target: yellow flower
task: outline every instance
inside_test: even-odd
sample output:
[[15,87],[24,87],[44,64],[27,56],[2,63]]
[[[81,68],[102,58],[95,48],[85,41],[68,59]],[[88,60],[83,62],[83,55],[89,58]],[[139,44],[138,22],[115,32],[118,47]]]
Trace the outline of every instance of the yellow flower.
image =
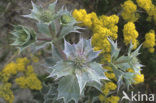
[[[147,13],[149,16],[149,18],[153,18],[153,19],[155,22],[156,23],[155,15],[156,17],[155,12],[156,14],[156,7],[153,3],[152,5],[152,0],[136,0],[137,3],[139,7],[143,8]],[[152,19],[147,19],[150,20]]]
[[106,103],[118,103],[120,99],[118,96],[110,96],[112,97],[109,97],[106,99]]
[[24,76],[17,78],[15,79],[17,80],[15,80],[18,85],[22,88],[28,88],[36,90],[40,90],[42,87],[41,81],[37,78],[37,76],[34,72],[34,70],[32,66],[30,65],[28,65],[26,70],[25,71],[25,76]]
[[18,58],[17,57],[16,62],[12,62],[6,65],[2,71],[0,73],[0,80],[2,83],[0,85],[0,97],[4,98],[8,103],[13,103],[14,97],[13,93],[11,89],[11,83],[8,83],[8,81],[12,75],[15,75],[19,73],[19,72],[23,72],[24,76],[19,77],[15,79],[15,82],[22,88],[28,88],[32,89],[39,90],[42,88],[41,81],[39,80],[34,72],[34,70],[32,66],[27,64],[31,63],[30,62],[26,57],[24,58]]
[[153,48],[149,48],[149,52],[152,53],[154,53],[155,49]]
[[26,83],[27,85],[26,78],[22,76],[23,77],[16,78],[15,81],[21,88],[27,88]]
[[154,30],[149,31],[151,32],[145,34],[145,40],[143,44],[144,49],[145,48],[148,48],[149,50],[149,52],[153,53],[154,51],[154,46],[156,45],[155,41],[156,42],[155,38],[155,34]]
[[35,63],[39,62],[39,58],[37,56],[31,55],[31,58],[34,63]]
[[79,10],[75,9],[72,14],[75,19],[80,22],[81,22],[80,26],[86,26],[90,28],[92,27],[92,19],[96,19],[97,18],[96,13],[93,12],[89,14],[88,15],[85,9],[81,9]]
[[0,97],[4,98],[8,103],[13,103],[14,97],[12,90],[10,89],[11,87],[11,83],[4,83],[6,84],[1,84],[0,87]]
[[128,0],[127,1],[126,0],[122,6],[123,10],[121,14],[121,15],[123,18],[125,20],[129,22],[134,22],[138,20],[139,16],[140,15],[136,13],[137,9],[137,6],[132,2],[134,1]]
[[106,77],[110,79],[114,79],[115,78],[115,74],[113,73],[111,73],[105,72]]
[[134,70],[132,68],[128,68],[127,71],[133,73],[134,73]]
[[14,62],[10,62],[12,63],[7,64],[2,71],[2,73],[14,75],[18,72],[16,70],[17,68],[17,67],[15,63]]
[[99,96],[99,100],[102,102],[105,101],[106,97],[105,99],[105,95],[104,97],[101,93]]
[[124,25],[123,33],[124,37],[124,42],[126,45],[130,44],[131,41],[134,46],[133,49],[135,49],[138,45],[139,44],[137,40],[136,40],[139,34],[138,33],[135,28],[135,24],[132,22],[128,22],[128,23]]
[[134,82],[135,80],[134,84],[138,84],[144,82],[144,75],[142,74],[136,74],[134,78]]

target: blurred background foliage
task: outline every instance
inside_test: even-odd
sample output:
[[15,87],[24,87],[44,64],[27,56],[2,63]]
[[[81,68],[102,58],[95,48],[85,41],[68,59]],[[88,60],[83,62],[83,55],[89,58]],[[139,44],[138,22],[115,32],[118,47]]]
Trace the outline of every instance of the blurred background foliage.
[[[34,24],[35,23],[30,20],[24,18],[20,15],[26,14],[28,13],[30,8],[31,8],[31,0],[0,0],[0,71],[4,65],[13,58],[16,53],[16,49],[8,45],[12,42],[10,38],[11,37],[10,32],[13,28],[12,29],[12,24],[19,24],[30,25],[35,28]],[[75,8],[80,9],[78,8],[83,8],[87,10],[88,12],[92,12],[93,11],[97,13],[97,15],[110,15],[115,14],[120,15],[122,9],[121,6],[126,0],[58,0],[59,6],[65,5],[68,9],[72,10]],[[143,69],[143,73],[145,76],[145,82],[139,86],[134,90],[144,90],[150,93],[156,93],[156,52],[152,53],[149,53],[148,50],[141,48],[141,53],[139,57],[142,64],[145,65],[142,69]],[[154,29],[156,32],[156,25],[152,22],[147,22],[146,19],[148,15],[144,12],[142,12],[140,17],[138,21],[134,24],[136,24],[136,28],[139,33],[139,40],[141,44],[144,40],[145,33],[147,33],[150,29]],[[118,39],[120,47],[121,47],[124,51],[126,47],[123,42],[123,32],[122,34],[123,27],[126,22],[120,16],[120,20],[118,24],[119,31],[118,32]],[[41,4],[47,4],[54,1],[55,0],[32,0],[36,3]],[[156,6],[156,0],[153,0],[153,2]],[[70,41],[77,41],[75,38]],[[69,39],[71,39],[70,34],[68,38]],[[45,56],[44,52],[43,54],[42,52],[43,56]],[[86,32],[89,33],[91,32]],[[88,36],[90,35],[85,35]],[[21,54],[24,55],[26,54]]]

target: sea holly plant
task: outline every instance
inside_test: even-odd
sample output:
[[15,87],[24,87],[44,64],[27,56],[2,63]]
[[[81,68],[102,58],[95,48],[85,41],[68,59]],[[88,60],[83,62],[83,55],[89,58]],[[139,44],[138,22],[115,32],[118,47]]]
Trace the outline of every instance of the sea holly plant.
[[[121,85],[125,83],[126,86],[129,90],[129,86],[133,86],[131,85],[135,82],[134,80],[134,76],[137,74],[141,75],[140,70],[141,72],[141,67],[143,67],[142,63],[141,65],[137,57],[140,54],[139,51],[142,45],[141,45],[134,51],[132,51],[133,47],[132,43],[130,44],[127,55],[125,55],[119,56],[120,50],[117,46],[117,42],[115,42],[110,39],[109,40],[111,44],[112,51],[111,56],[111,62],[110,66],[111,66],[115,74],[117,79],[118,79],[118,89],[119,89]],[[133,72],[127,72],[129,68]]]
[[[47,44],[47,41],[53,42],[54,44],[65,37],[67,35],[72,32],[81,33],[77,30],[82,29],[84,29],[77,26],[75,25],[78,23],[72,16],[71,12],[66,9],[62,8],[60,10],[56,11],[55,9],[57,1],[49,5],[48,8],[46,8],[37,5],[32,2],[32,5],[33,7],[31,11],[31,14],[25,15],[22,16],[25,17],[33,19],[37,21],[36,25],[37,27],[37,32],[34,31],[36,30],[30,29],[27,27],[19,25],[15,26],[14,27],[14,31],[10,33],[14,35],[14,39],[13,37],[14,43],[11,45],[18,46],[19,50],[21,51],[33,45],[35,45],[37,46],[38,41],[43,41],[42,46],[40,46],[37,48],[44,47],[43,45]],[[41,36],[42,34],[42,38],[40,38]]]
[[102,64],[100,64],[94,61],[95,58],[97,58],[100,52],[101,51],[94,51],[91,45],[91,40],[86,40],[81,38],[79,42],[76,44],[71,44],[65,40],[64,43],[64,48],[63,52],[65,53],[66,59],[64,60],[60,59],[55,65],[51,67],[52,71],[49,76],[50,77],[56,77],[56,79],[60,79],[58,85],[58,98],[63,98],[65,103],[69,102],[69,101],[73,100],[77,103],[80,97],[84,92],[86,86],[90,84],[93,84],[90,86],[92,86],[100,90],[100,89],[102,85],[101,80],[108,80],[104,73],[105,72],[103,68],[102,69]]
[[[49,83],[48,86],[44,86],[50,91],[41,93],[44,95],[44,103],[47,103],[47,101],[53,101],[54,103],[58,103],[57,99],[64,103],[68,103],[72,101],[76,103],[84,97],[85,97],[85,93],[89,87],[94,88],[101,93],[101,89],[105,82],[110,81],[105,75],[106,70],[104,65],[106,65],[112,68],[115,75],[117,79],[118,88],[119,90],[122,85],[126,85],[127,88],[135,82],[133,77],[137,74],[139,74],[142,66],[137,58],[139,54],[139,50],[141,46],[140,46],[134,51],[132,50],[133,46],[131,43],[127,55],[121,55],[120,50],[117,45],[117,42],[115,42],[109,38],[108,39],[111,45],[111,60],[108,64],[100,64],[98,59],[102,51],[94,51],[94,48],[91,43],[91,39],[86,39],[82,38],[76,43],[71,43],[64,38],[69,34],[73,32],[78,34],[83,28],[77,26],[78,22],[74,19],[71,12],[64,8],[59,9],[57,12],[55,8],[57,4],[57,1],[53,2],[55,3],[49,4],[48,8],[37,5],[32,2],[33,7],[30,14],[22,16],[36,20],[37,31],[36,31],[25,26],[20,25],[14,26],[14,29],[12,33],[14,42],[13,41],[12,45],[20,49],[20,53],[24,50],[29,47],[35,48],[37,50],[46,47],[48,43],[50,46],[52,57],[45,57],[46,66],[48,75],[47,77],[51,79],[55,79],[55,83]],[[54,88],[57,88],[57,94],[56,92]],[[132,72],[128,72],[130,68]]]

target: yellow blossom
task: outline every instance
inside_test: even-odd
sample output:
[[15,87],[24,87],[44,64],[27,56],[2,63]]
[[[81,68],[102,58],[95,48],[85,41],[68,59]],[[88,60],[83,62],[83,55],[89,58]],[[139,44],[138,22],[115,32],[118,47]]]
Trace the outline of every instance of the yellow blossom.
[[136,13],[137,9],[137,6],[132,2],[134,1],[128,0],[127,1],[126,0],[122,6],[123,10],[121,14],[121,15],[123,18],[125,20],[129,22],[134,22],[138,20],[139,16],[140,15]]
[[4,98],[8,103],[13,103],[14,97],[12,90],[10,89],[11,87],[11,83],[4,83],[6,84],[1,84],[0,87],[0,97]]
[[155,41],[156,42],[155,38],[155,34],[154,30],[149,31],[151,32],[145,34],[145,40],[143,44],[144,49],[145,48],[148,48],[151,53],[155,52],[154,51],[154,46],[156,45]]
[[[156,14],[156,7],[152,2],[152,0],[136,0],[137,3],[139,7],[143,8],[147,13],[149,16],[149,18],[152,18],[153,18],[153,19],[155,22],[156,24],[156,18],[155,20]],[[150,19],[148,19],[150,20],[152,19]]]
[[109,97],[106,99],[106,103],[118,103],[120,99],[118,96],[110,96],[112,97]]
[[134,82],[135,80],[134,84],[138,84],[144,82],[144,75],[142,74],[136,74],[134,78]]
[[133,49],[135,49],[138,45],[139,44],[137,38],[139,34],[138,33],[136,30],[135,25],[133,22],[128,22],[128,23],[124,25],[123,33],[124,37],[124,42],[126,45],[130,44],[131,41],[134,46]]

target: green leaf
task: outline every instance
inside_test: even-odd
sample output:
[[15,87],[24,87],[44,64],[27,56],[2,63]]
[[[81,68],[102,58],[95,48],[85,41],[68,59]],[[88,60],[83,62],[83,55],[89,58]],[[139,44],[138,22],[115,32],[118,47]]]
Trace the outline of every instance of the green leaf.
[[71,101],[72,100],[76,101],[74,102],[77,103],[78,103],[78,100],[80,96],[80,92],[78,83],[76,77],[73,75],[69,75],[64,77],[59,81],[58,86],[58,99],[59,99],[63,98],[64,102],[65,103],[67,103]]

